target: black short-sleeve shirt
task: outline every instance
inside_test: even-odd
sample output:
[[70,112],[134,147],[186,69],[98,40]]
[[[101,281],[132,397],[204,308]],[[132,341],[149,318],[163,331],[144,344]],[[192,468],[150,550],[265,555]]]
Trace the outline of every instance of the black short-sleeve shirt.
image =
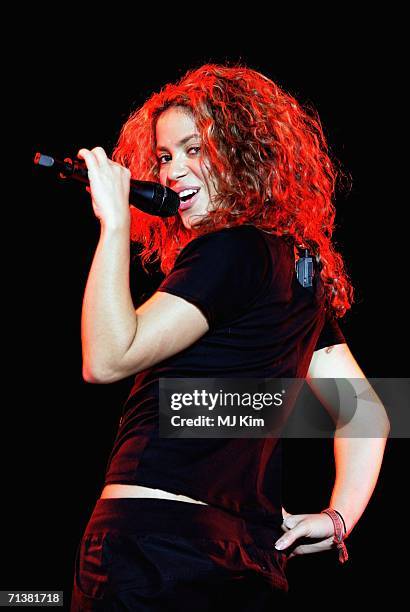
[[[253,226],[243,225],[205,235],[190,242],[178,256],[171,274],[161,284],[157,290],[167,292],[185,299],[199,308],[207,319],[211,332],[217,327],[228,321],[234,321],[235,317],[246,311],[256,304],[261,293],[275,282],[275,265],[281,265],[281,253],[275,260],[275,252],[268,240],[282,240],[264,233]],[[345,339],[339,325],[331,314],[327,313],[314,349],[318,350],[330,345],[344,343]]]
[[281,445],[277,439],[180,439],[160,438],[158,431],[159,378],[276,378],[305,378],[314,351],[326,346],[346,342],[337,322],[326,312],[323,287],[319,275],[314,275],[314,292],[302,287],[296,277],[293,245],[286,238],[267,233],[251,224],[216,231],[193,240],[180,252],[173,269],[157,289],[183,298],[198,307],[209,322],[209,330],[193,344],[175,355],[138,374],[125,406],[106,471],[105,483],[137,484],[187,496],[230,512],[248,521],[268,524],[280,531],[281,517]]
[[267,286],[272,270],[271,260],[267,255],[266,246],[259,233],[249,226],[240,226],[205,235],[191,241],[178,256],[171,274],[162,282],[158,289],[181,297],[194,304],[202,311],[208,322],[211,331],[227,322],[232,321],[243,313],[252,308],[261,293]]

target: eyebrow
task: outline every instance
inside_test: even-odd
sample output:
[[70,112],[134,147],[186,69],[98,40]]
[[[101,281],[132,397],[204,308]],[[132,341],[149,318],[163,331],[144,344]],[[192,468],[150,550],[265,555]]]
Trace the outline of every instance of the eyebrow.
[[[194,133],[184,137],[178,144],[177,142],[177,146],[181,146],[185,144],[190,140],[195,137],[199,137],[199,135],[198,133]],[[166,151],[169,150],[165,147],[164,147],[161,146],[156,148],[157,151]]]

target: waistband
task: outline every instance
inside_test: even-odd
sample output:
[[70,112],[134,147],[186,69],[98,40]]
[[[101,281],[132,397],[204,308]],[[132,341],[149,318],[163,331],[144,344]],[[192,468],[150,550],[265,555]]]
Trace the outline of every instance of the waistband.
[[123,533],[144,534],[148,532],[158,534],[178,535],[189,538],[231,540],[240,542],[244,544],[251,543],[271,549],[274,543],[281,535],[277,529],[252,524],[240,518],[229,514],[218,508],[192,503],[166,499],[128,498],[104,498],[98,499],[86,528],[85,535],[92,533],[108,531],[115,531]]

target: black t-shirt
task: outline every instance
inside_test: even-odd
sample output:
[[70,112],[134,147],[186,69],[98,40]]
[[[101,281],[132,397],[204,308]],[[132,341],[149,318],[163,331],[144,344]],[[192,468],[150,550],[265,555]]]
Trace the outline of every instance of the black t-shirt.
[[282,521],[281,508],[281,446],[276,439],[179,439],[160,438],[158,432],[158,378],[281,378],[305,378],[314,351],[329,345],[346,342],[338,324],[326,313],[323,286],[319,276],[314,276],[314,292],[301,286],[296,276],[293,245],[284,238],[269,234],[250,224],[217,231],[192,240],[180,253],[171,272],[158,289],[181,297],[197,306],[209,321],[209,331],[193,344],[177,354],[138,374],[124,408],[113,449],[108,461],[105,483],[137,484],[191,497],[224,510],[251,522],[279,528]]

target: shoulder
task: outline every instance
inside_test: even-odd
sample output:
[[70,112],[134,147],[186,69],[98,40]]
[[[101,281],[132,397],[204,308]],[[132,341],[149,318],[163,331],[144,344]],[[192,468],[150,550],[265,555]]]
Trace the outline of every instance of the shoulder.
[[232,250],[244,254],[255,250],[261,252],[266,250],[265,242],[263,236],[263,232],[253,225],[240,225],[227,228],[222,228],[194,238],[182,249],[178,257],[182,256],[183,254],[197,250],[227,251]]

